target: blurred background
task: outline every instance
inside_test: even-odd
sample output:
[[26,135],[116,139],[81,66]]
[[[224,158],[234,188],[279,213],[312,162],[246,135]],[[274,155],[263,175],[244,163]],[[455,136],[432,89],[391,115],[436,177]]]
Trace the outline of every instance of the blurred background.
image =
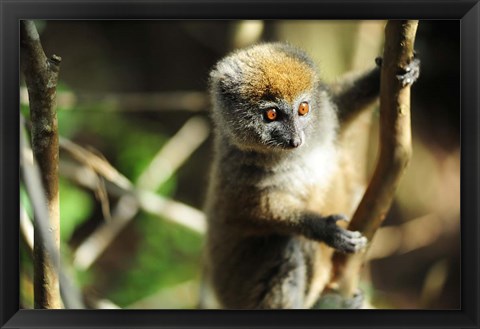
[[[205,221],[201,211],[204,200],[212,151],[211,125],[209,120],[208,73],[216,62],[232,50],[262,41],[285,41],[304,49],[317,62],[325,82],[333,82],[346,72],[373,67],[375,57],[382,55],[384,21],[35,21],[47,57],[56,54],[62,57],[58,95],[58,116],[60,139],[60,195],[62,264],[80,291],[88,308],[195,308],[198,302],[202,257],[201,253]],[[370,263],[365,268],[361,285],[372,307],[395,309],[456,309],[460,307],[460,45],[460,21],[420,21],[415,42],[418,56],[422,61],[421,76],[412,89],[413,158],[401,183],[392,207],[369,252]],[[33,270],[31,254],[32,211],[25,189],[21,185],[21,308],[33,308]],[[375,153],[378,110],[377,105],[367,114],[371,129],[362,132],[368,142],[364,158],[367,177],[375,163]],[[29,122],[28,96],[23,81],[21,87],[21,111]],[[352,144],[355,150],[365,148]]]

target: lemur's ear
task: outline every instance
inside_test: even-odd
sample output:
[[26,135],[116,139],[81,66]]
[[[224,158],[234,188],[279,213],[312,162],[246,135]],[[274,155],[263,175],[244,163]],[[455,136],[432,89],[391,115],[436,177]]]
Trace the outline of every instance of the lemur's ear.
[[210,86],[215,92],[225,93],[229,90],[236,90],[235,86],[238,85],[241,79],[242,70],[239,65],[228,57],[218,63],[210,73]]

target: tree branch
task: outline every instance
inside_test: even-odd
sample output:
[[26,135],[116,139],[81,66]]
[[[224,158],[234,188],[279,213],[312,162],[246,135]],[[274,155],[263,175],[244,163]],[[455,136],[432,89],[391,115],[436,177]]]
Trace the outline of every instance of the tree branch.
[[[52,257],[58,258],[60,236],[58,180],[58,139],[56,107],[56,87],[58,79],[59,66],[61,58],[55,55],[48,59],[44,53],[36,27],[32,21],[22,20],[20,24],[21,44],[21,64],[28,90],[30,103],[30,112],[32,123],[32,148],[40,169],[42,181],[45,190],[49,221],[49,233],[47,238],[55,242],[56,250],[50,250],[58,255],[50,255],[41,239],[35,234],[34,255],[34,296],[36,308],[62,308],[60,296],[58,273],[52,263]],[[36,220],[35,225],[39,225]]]
[[[397,76],[399,72],[403,72],[413,58],[413,45],[418,21],[394,20],[388,22],[385,29],[385,44],[381,74],[380,109],[380,153],[378,162],[371,181],[347,229],[362,232],[371,241],[376,231],[383,221],[390,207],[400,179],[411,157],[410,99],[410,86],[403,87]],[[365,259],[365,251],[357,254],[350,255],[334,254],[335,279],[338,283],[340,293],[345,297],[351,297],[357,288],[360,269]]]
[[[23,116],[20,116],[20,162],[22,177],[27,192],[32,205],[35,216],[35,224],[31,230],[29,227],[30,220],[27,218],[26,213],[21,206],[20,219],[21,222],[20,227],[22,233],[32,232],[27,235],[34,238],[26,240],[29,247],[31,242],[32,253],[35,253],[34,246],[36,244],[41,245],[44,249],[47,258],[49,262],[49,271],[55,274],[55,278],[60,281],[63,302],[66,308],[84,308],[78,289],[72,283],[68,276],[62,270],[60,266],[60,256],[58,250],[58,246],[51,237],[52,233],[50,229],[49,216],[47,205],[46,194],[44,191],[41,175],[38,165],[33,161],[33,153],[28,142]],[[48,290],[46,293],[50,295],[52,291]],[[56,300],[60,305],[62,301]]]

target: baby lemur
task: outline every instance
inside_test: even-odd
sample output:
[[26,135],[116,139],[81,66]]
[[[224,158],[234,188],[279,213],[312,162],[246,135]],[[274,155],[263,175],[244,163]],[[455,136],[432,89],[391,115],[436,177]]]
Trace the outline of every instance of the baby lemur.
[[339,90],[332,89],[323,83],[313,62],[303,51],[282,43],[265,43],[235,52],[218,62],[210,76],[211,94],[213,105],[212,116],[215,127],[215,155],[213,161],[206,207],[209,222],[206,246],[208,277],[221,307],[232,309],[310,308],[316,303],[330,278],[332,253],[334,249],[346,253],[359,251],[366,246],[367,239],[358,232],[349,231],[337,225],[337,221],[347,219],[339,213],[350,211],[351,204],[344,204],[344,211],[331,199],[337,184],[343,184],[337,147],[338,130],[375,99],[379,94],[380,70],[378,66],[353,81],[346,81]]

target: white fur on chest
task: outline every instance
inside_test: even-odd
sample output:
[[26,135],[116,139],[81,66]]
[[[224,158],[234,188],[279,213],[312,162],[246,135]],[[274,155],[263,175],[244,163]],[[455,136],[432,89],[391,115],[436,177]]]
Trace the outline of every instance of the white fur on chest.
[[313,149],[310,151],[290,160],[291,163],[285,163],[280,167],[278,171],[274,171],[271,175],[266,176],[256,185],[260,188],[269,188],[276,187],[285,191],[289,191],[293,194],[296,194],[307,197],[313,193],[317,195],[327,190],[332,178],[332,174],[337,165],[337,153],[333,145],[329,145],[318,149]]
[[322,186],[326,188],[329,184],[331,180],[333,172],[337,165],[337,154],[336,150],[332,144],[327,147],[323,147],[320,149],[316,149],[311,152],[303,157],[303,163],[306,181],[304,183],[313,185],[318,186]]

